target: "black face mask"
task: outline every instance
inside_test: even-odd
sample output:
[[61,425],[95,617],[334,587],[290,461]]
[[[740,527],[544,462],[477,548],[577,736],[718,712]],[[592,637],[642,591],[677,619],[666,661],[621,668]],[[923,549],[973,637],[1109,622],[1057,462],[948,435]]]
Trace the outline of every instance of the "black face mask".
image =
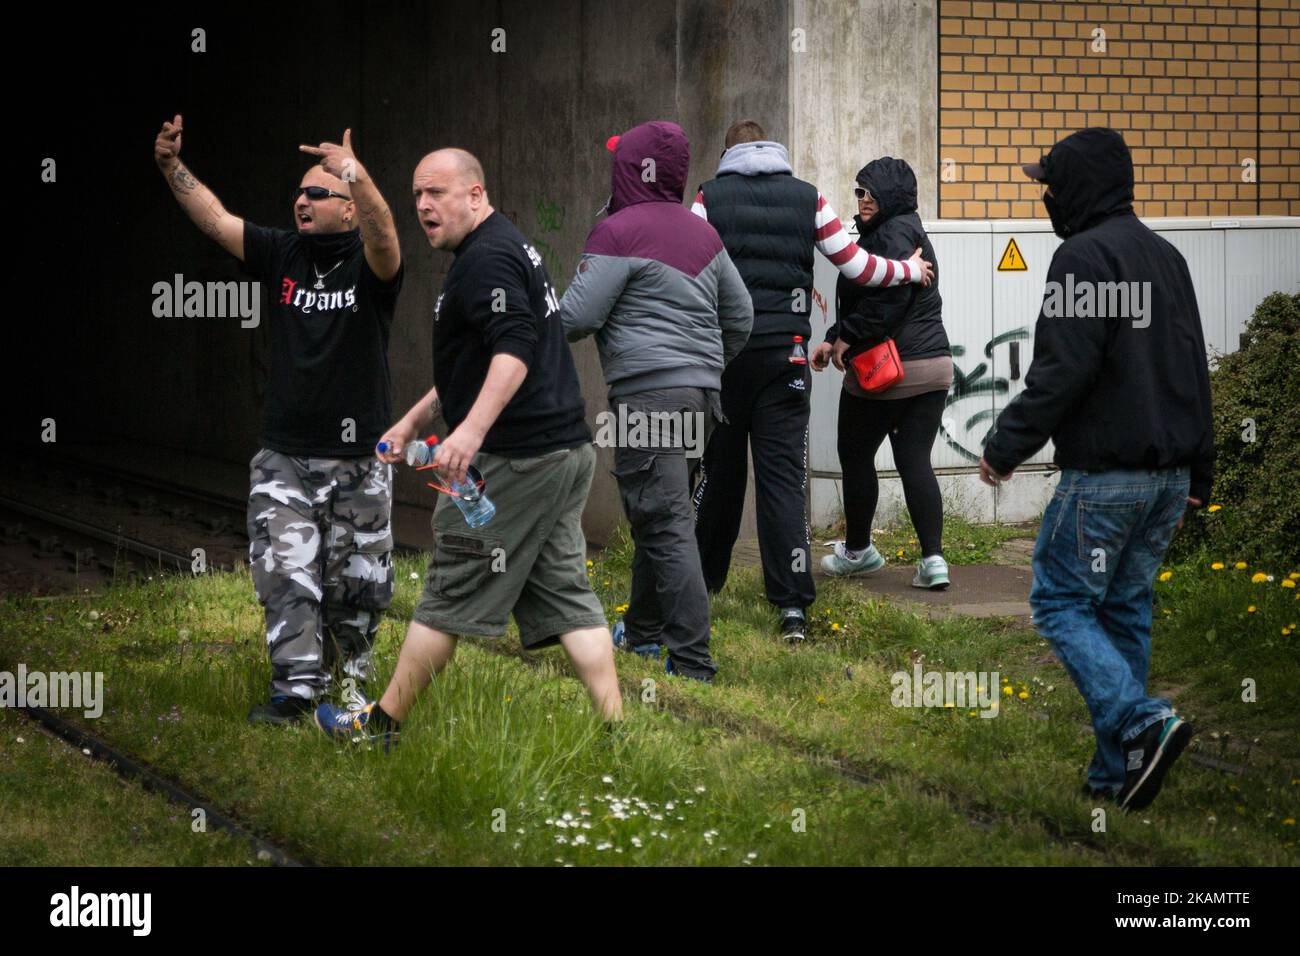
[[343,232],[323,234],[299,234],[309,260],[314,263],[332,263],[352,253],[360,244],[359,227]]
[[1054,232],[1062,239],[1067,238],[1070,232],[1068,224],[1064,221],[1063,212],[1055,196],[1045,192],[1043,196],[1043,202],[1047,210]]

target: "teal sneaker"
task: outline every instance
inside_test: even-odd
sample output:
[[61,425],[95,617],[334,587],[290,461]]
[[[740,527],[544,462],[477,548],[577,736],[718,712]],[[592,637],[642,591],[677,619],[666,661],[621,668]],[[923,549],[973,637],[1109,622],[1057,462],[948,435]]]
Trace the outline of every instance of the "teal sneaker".
[[1144,809],[1153,801],[1160,790],[1165,774],[1186,747],[1194,732],[1192,726],[1180,717],[1172,716],[1150,726],[1136,738],[1123,742],[1126,758],[1126,781],[1116,797],[1120,807],[1126,810]]
[[917,563],[917,572],[911,583],[913,587],[926,589],[943,590],[950,585],[947,562],[941,557],[936,555],[928,557]]
[[821,568],[825,574],[836,576],[851,576],[872,574],[884,567],[886,560],[872,543],[855,562],[847,556],[844,541],[836,541],[832,554],[824,556],[821,561]]

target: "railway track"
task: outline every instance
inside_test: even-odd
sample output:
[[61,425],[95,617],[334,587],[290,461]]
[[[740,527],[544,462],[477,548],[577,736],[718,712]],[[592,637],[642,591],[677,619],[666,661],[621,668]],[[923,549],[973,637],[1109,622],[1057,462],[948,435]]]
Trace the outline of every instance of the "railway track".
[[67,722],[44,708],[26,707],[18,710],[50,735],[90,758],[104,763],[124,780],[130,780],[184,808],[191,817],[196,809],[202,811],[205,824],[247,842],[258,860],[285,867],[300,867],[306,865],[280,846],[258,835],[212,801],[197,796],[175,781],[161,775],[86,731]]
[[[120,574],[193,573],[198,566],[205,570],[231,570],[247,562],[246,504],[245,500],[126,471],[109,465],[55,458],[38,465],[28,460],[0,478],[0,594],[59,594],[98,588]],[[414,553],[421,549],[398,541],[394,550],[400,553]]]
[[[865,764],[848,756],[813,747],[761,722],[720,714],[690,699],[660,699],[659,707],[676,718],[716,729],[731,735],[756,738],[831,771],[856,786],[866,788],[880,785],[898,774],[894,768]],[[7,508],[32,517],[36,521],[68,528],[74,542],[78,535],[91,540],[110,542],[145,560],[189,571],[190,558],[174,550],[51,513],[46,509],[0,498],[0,512]],[[192,807],[209,805],[192,796],[179,784],[158,775],[84,731],[65,724],[57,730],[52,722],[64,723],[52,715],[29,715],[68,743],[110,762],[120,773],[134,776],[177,802]],[[1108,859],[1110,847],[1089,832],[1080,831],[1076,821],[1063,821],[1042,813],[1033,818],[1050,841],[1095,853],[1098,859]],[[921,789],[960,808],[974,827],[992,830],[997,817],[995,808],[939,785],[927,784]],[[496,642],[474,642],[488,651],[520,659],[531,666],[537,662],[520,650],[507,648]],[[217,812],[217,818],[230,823],[232,832],[252,840],[259,839],[230,816]],[[271,858],[293,866],[292,858],[268,844],[261,848],[273,854]],[[627,695],[640,695],[639,685],[635,682],[624,684]]]

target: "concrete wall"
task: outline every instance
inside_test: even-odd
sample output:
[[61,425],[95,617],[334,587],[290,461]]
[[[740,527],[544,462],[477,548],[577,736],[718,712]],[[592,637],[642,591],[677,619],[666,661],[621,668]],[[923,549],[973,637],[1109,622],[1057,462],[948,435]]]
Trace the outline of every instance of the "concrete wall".
[[[787,6],[769,1],[610,0],[567,2],[457,0],[439,3],[233,5],[189,23],[141,22],[123,42],[153,57],[118,57],[110,20],[86,24],[75,60],[93,80],[74,94],[51,94],[44,115],[77,117],[58,141],[59,183],[48,195],[50,280],[78,294],[60,297],[41,345],[77,372],[33,399],[33,409],[60,419],[60,441],[112,435],[163,447],[201,449],[217,459],[246,462],[256,448],[269,357],[267,325],[244,331],[234,319],[159,319],[151,315],[152,285],[178,273],[198,281],[241,279],[238,264],[199,234],[176,206],[151,160],[151,143],[162,121],[179,111],[186,117],[182,158],[234,213],[263,224],[290,227],[291,192],[306,166],[296,146],[339,137],[351,125],[355,148],[394,209],[407,269],[390,344],[394,413],[402,412],[430,386],[431,316],[435,295],[452,257],[430,252],[415,219],[409,193],[411,172],[422,153],[439,146],[460,145],[481,157],[491,198],[543,252],[554,281],[563,289],[609,189],[608,136],[658,117],[681,123],[692,142],[691,188],[713,174],[727,124],[742,115],[760,117],[780,139],[789,131]],[[621,517],[606,450],[587,512],[587,533],[599,542]],[[590,418],[607,406],[593,344],[575,349]],[[413,476],[399,478],[398,500],[423,501],[429,493]],[[192,26],[207,30],[205,53],[190,51]],[[492,53],[492,30],[505,29],[506,52]]]
[[856,210],[851,192],[856,172],[871,159],[889,154],[907,160],[917,175],[921,217],[937,215],[937,41],[936,0],[790,0],[790,31],[803,30],[804,51],[791,53],[789,74],[792,157],[796,175],[816,183],[839,213],[848,219]]

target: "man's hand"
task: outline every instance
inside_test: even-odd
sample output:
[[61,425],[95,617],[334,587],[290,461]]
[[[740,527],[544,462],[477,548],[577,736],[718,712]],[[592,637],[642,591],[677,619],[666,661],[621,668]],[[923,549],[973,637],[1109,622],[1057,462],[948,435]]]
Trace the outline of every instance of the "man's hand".
[[833,346],[831,342],[824,342],[815,347],[810,357],[810,361],[814,370],[819,372],[825,369],[829,362]]
[[845,371],[844,356],[850,346],[845,339],[841,338],[833,344],[830,354],[831,361],[838,370]]
[[483,434],[476,431],[465,421],[438,445],[434,462],[438,472],[452,483],[465,481],[468,467],[478,452],[484,438]]
[[912,269],[914,275],[920,275],[918,281],[924,286],[929,286],[933,279],[933,265],[922,258],[922,248],[918,247],[907,261]]
[[986,459],[981,458],[979,468],[980,480],[986,484],[995,487],[1003,481],[1010,479],[1014,472],[1014,468],[1003,474],[997,473],[989,464]]
[[376,457],[382,462],[390,465],[404,460],[404,451],[407,444],[416,439],[418,432],[415,426],[403,419],[391,427],[380,439],[380,443],[387,443],[387,451],[381,452],[376,446]]
[[181,147],[182,123],[182,118],[181,114],[176,114],[173,121],[163,123],[162,128],[155,141],[155,160],[160,169],[165,173],[170,173],[179,162],[179,155]]
[[320,164],[324,171],[345,182],[352,183],[362,179],[363,168],[352,150],[350,134],[350,128],[344,130],[342,145],[324,141],[317,147],[300,144],[300,151],[322,158]]

